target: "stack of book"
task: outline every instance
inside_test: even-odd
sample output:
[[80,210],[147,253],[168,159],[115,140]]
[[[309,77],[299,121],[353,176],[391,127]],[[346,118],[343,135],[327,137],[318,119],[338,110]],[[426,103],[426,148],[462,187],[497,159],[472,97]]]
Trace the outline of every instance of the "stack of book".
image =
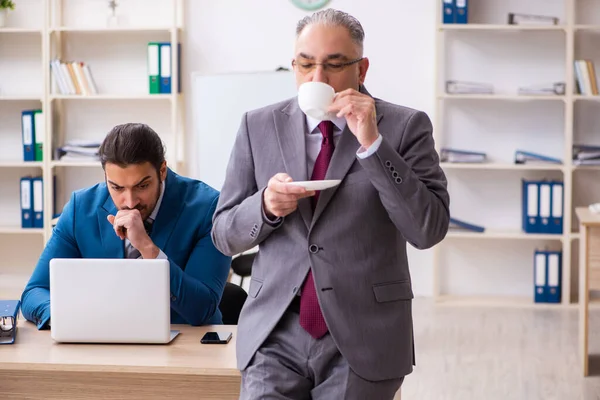
[[600,146],[575,144],[573,147],[572,158],[574,165],[600,165]]
[[454,149],[450,148],[441,148],[440,158],[442,162],[455,163],[481,163],[486,162],[486,153],[463,150]]
[[446,92],[449,94],[494,94],[494,88],[492,84],[475,82],[452,80],[446,80]]
[[543,155],[536,153],[519,150],[516,150],[515,155],[515,161],[514,159],[515,164],[562,164],[562,161],[560,159]]
[[65,145],[56,149],[55,152],[55,159],[62,161],[71,161],[75,162],[90,161],[99,161],[99,150],[101,143],[95,141],[81,140],[73,140],[65,143]]
[[98,94],[97,88],[88,65],[82,62],[63,62],[57,59],[53,59],[50,64],[53,78],[56,86],[62,95],[94,95]]
[[576,81],[577,93],[584,95],[598,95],[599,93],[597,80],[595,70],[594,63],[589,60],[575,60],[575,73]]
[[558,25],[559,20],[557,17],[536,15],[519,13],[508,13],[508,24],[511,25]]
[[556,83],[540,84],[531,85],[520,87],[518,89],[518,94],[521,95],[564,95],[565,93],[566,86],[564,82],[554,82]]

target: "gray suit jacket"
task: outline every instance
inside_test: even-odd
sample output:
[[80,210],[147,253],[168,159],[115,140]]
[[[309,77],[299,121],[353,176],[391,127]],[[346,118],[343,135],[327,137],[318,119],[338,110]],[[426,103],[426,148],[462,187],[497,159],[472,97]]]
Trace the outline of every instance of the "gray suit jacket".
[[296,97],[283,102],[246,113],[243,117],[227,169],[226,178],[214,216],[212,235],[216,248],[228,255],[234,255],[259,245],[259,251],[253,266],[248,298],[240,316],[237,345],[238,367],[243,370],[277,323],[300,288],[308,272],[312,268],[320,304],[330,332],[341,353],[359,376],[374,381],[401,377],[410,373],[415,363],[411,306],[413,296],[405,242],[419,249],[429,248],[444,239],[449,223],[449,198],[446,179],[435,150],[430,120],[425,113],[376,99],[378,128],[383,140],[376,153],[365,159],[358,159],[356,153],[360,146],[354,135],[346,128],[337,145],[325,179],[344,179],[338,187],[322,191],[313,215],[308,198],[301,200],[297,209],[276,226],[266,223],[262,213],[262,194],[270,178],[277,173],[286,172],[296,181],[307,180],[305,137],[305,116],[299,108]]

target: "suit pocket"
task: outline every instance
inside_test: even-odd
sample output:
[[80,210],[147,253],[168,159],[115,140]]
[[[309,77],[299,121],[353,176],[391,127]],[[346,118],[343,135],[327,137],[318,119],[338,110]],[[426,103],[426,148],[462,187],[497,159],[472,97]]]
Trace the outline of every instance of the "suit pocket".
[[248,295],[253,298],[257,297],[257,296],[261,289],[263,284],[263,281],[261,281],[255,278],[251,278]]
[[410,282],[409,280],[404,280],[402,281],[396,281],[377,284],[373,285],[373,289],[376,300],[381,303],[386,302],[402,300],[409,300],[414,298]]

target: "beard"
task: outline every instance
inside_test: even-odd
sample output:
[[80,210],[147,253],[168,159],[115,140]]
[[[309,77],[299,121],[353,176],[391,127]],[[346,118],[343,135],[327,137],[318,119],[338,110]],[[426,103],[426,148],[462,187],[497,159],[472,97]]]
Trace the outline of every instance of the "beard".
[[120,208],[120,210],[131,210],[135,209],[139,211],[143,222],[152,214],[160,196],[162,183],[158,185],[155,195],[153,203],[149,204],[145,204],[141,203],[136,206],[132,208],[124,207]]

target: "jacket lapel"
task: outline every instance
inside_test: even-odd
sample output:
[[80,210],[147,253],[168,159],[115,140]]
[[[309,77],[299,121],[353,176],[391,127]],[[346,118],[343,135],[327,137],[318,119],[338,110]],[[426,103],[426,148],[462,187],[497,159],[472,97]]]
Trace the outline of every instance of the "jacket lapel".
[[[305,116],[299,107],[296,99],[294,99],[283,109],[274,111],[274,119],[278,142],[287,174],[291,176],[294,181],[306,181],[307,179]],[[310,199],[303,199],[298,202],[298,210],[308,229],[312,218],[312,212],[310,203]]]
[[152,228],[151,238],[156,246],[165,252],[166,247],[185,205],[181,203],[183,198],[178,183],[178,176],[168,168],[167,177],[165,183],[166,186],[161,205]]
[[117,209],[110,196],[107,188],[107,197],[102,207],[97,210],[97,215],[102,246],[107,257],[110,258],[124,258],[124,241],[119,238],[107,218],[110,215],[116,215]]

